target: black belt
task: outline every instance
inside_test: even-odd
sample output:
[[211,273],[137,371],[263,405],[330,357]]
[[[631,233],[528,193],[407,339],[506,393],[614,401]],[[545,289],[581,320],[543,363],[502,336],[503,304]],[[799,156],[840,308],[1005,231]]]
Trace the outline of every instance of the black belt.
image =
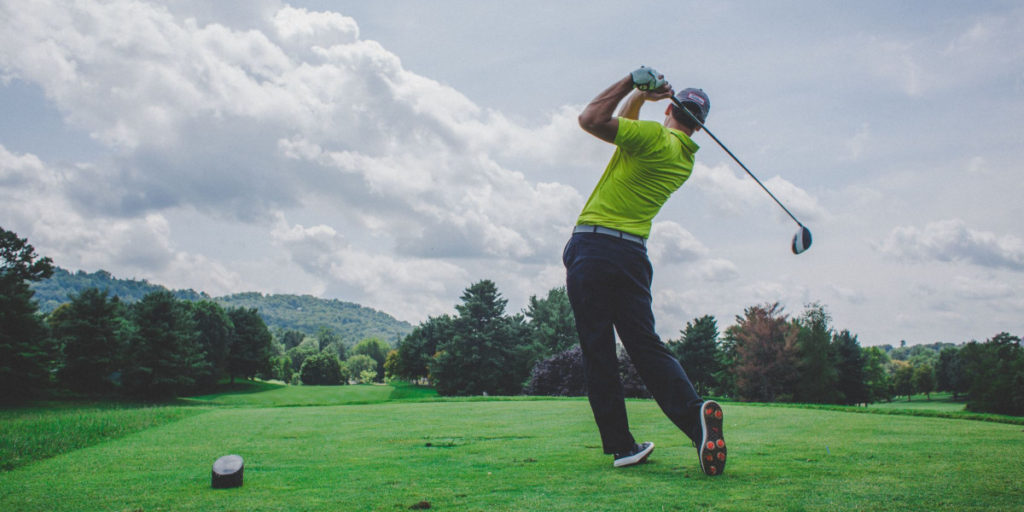
[[641,236],[601,226],[585,225],[576,225],[573,231],[574,234],[579,233],[594,233],[601,234],[618,238],[636,243],[646,247],[646,239]]

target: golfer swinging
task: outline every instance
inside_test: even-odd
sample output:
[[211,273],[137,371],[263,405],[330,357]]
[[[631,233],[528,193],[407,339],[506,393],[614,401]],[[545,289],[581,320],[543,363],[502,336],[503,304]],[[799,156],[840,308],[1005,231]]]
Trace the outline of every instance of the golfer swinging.
[[[643,66],[600,93],[579,116],[579,125],[587,132],[618,147],[584,207],[562,256],[567,270],[567,290],[574,313],[585,364],[589,400],[601,437],[604,453],[613,454],[615,468],[644,462],[655,447],[652,442],[637,443],[630,432],[622,387],[619,377],[614,330],[618,335],[645,384],[666,416],[695,443],[702,470],[709,475],[720,475],[724,469],[726,458],[721,407],[714,401],[702,401],[681,366],[655,333],[651,291],[652,269],[645,247],[653,219],[670,196],[691,174],[698,145],[689,137],[700,127],[674,104],[666,108],[664,123],[637,120],[642,104],[668,98],[674,93],[668,83],[654,70]],[[703,123],[709,111],[709,99],[701,89],[685,89],[675,97]],[[612,112],[626,98],[616,118]]]

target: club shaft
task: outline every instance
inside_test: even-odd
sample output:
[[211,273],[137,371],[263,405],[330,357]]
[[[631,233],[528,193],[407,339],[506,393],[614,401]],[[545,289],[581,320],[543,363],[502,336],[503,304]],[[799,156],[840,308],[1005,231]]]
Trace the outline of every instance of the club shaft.
[[677,107],[684,112],[704,130],[732,159],[776,202],[799,226],[803,227],[803,225],[776,197],[733,153],[711,132],[707,128],[695,115],[682,105],[674,95],[670,97]]

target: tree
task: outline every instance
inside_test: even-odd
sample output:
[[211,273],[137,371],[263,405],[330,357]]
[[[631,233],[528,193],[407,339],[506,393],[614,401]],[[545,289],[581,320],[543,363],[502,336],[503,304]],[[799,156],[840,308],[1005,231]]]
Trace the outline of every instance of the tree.
[[118,299],[108,300],[107,292],[92,287],[71,298],[71,302],[55,311],[50,318],[50,324],[54,337],[61,348],[62,364],[57,373],[58,380],[68,389],[88,394],[100,394],[112,392],[118,382],[126,346],[124,335],[124,321],[122,307]]
[[345,359],[345,348],[341,338],[337,335],[333,329],[325,326],[321,326],[318,331],[317,335],[318,349],[321,353],[329,347],[333,346],[338,353],[338,357],[343,360]]
[[935,389],[935,373],[933,367],[929,364],[922,364],[914,368],[912,378],[913,389],[917,392],[926,394],[926,399],[930,401],[930,393]]
[[796,401],[808,403],[836,403],[840,401],[837,386],[839,378],[831,343],[833,334],[829,325],[830,317],[822,305],[815,303],[807,305],[803,315],[796,322],[799,333],[796,340],[796,366],[798,374],[794,397]]
[[274,356],[272,335],[255,308],[233,308],[227,312],[234,327],[234,331],[228,357],[228,374],[233,384],[235,377],[251,379],[259,373],[270,373],[270,360]]
[[430,366],[430,372],[436,383],[436,388],[441,395],[464,395],[493,394],[513,395],[520,393],[529,373],[528,328],[522,315],[505,316],[507,300],[503,298],[492,281],[484,280],[472,285],[463,292],[462,304],[455,306],[458,314],[452,325],[453,337],[438,347],[438,352]]
[[371,357],[376,363],[373,369],[378,377],[382,381],[385,374],[384,365],[387,355],[391,348],[386,342],[377,338],[368,338],[361,341],[352,349],[352,353],[356,355],[362,354]]
[[904,361],[893,360],[894,370],[892,380],[893,389],[896,396],[907,395],[907,400],[911,402],[911,397],[914,391],[913,376],[914,370],[912,365]]
[[751,401],[784,401],[792,399],[793,384],[796,380],[796,354],[795,344],[799,329],[787,319],[778,303],[747,307],[743,317],[736,317],[737,323],[727,329],[727,334],[735,343],[736,363],[732,370],[736,380],[737,392],[741,399]]
[[346,361],[344,366],[347,370],[349,376],[358,383],[365,383],[373,380],[376,376],[377,362],[371,357],[364,354],[357,354],[352,356]]
[[437,317],[431,317],[416,327],[398,345],[398,356],[394,371],[396,376],[413,381],[429,378],[429,367],[433,362],[439,346],[449,341],[454,336],[453,327],[454,320],[449,314]]
[[719,395],[732,397],[738,395],[738,389],[736,383],[736,373],[734,370],[739,364],[739,356],[737,350],[737,342],[736,335],[740,332],[736,329],[729,328],[720,337],[719,355],[721,363],[721,369],[714,374],[714,379],[717,384],[717,391]]
[[529,319],[528,323],[531,341],[532,361],[538,361],[566,351],[579,344],[574,315],[568,297],[565,286],[549,290],[546,298],[540,299],[535,296],[531,296],[524,316]]
[[385,361],[384,367],[386,379],[397,378],[396,369],[399,363],[398,352],[396,348],[388,351]]
[[272,373],[272,377],[285,383],[290,383],[295,373],[292,367],[292,362],[289,356],[285,355],[278,355],[280,356],[275,356],[271,359]]
[[285,350],[289,350],[299,345],[305,338],[305,334],[300,331],[294,330],[287,330],[280,334],[280,338]]
[[960,394],[966,392],[968,380],[964,372],[964,365],[958,348],[948,347],[942,350],[939,355],[939,359],[936,368],[936,388],[941,391],[947,391],[953,393],[953,399],[958,400]]
[[320,353],[317,348],[317,344],[314,339],[307,337],[297,346],[287,350],[285,355],[290,358],[293,372],[300,373],[302,365],[307,358],[313,355]]
[[842,403],[849,405],[865,403],[869,403],[871,399],[867,384],[867,378],[865,374],[866,357],[858,342],[857,337],[845,329],[833,335],[832,344],[835,357],[837,374],[837,386]]
[[881,349],[877,347],[869,347],[862,350],[864,358],[863,371],[866,392],[868,397],[866,402],[875,402],[883,400],[891,401],[892,394],[890,393],[891,383],[888,373],[886,369],[890,362],[888,355]]
[[336,385],[343,384],[341,364],[337,357],[333,354],[328,352],[320,352],[305,359],[300,370],[300,376],[301,382],[305,385]]
[[200,347],[208,364],[208,371],[199,376],[198,388],[202,390],[213,390],[221,378],[228,373],[228,360],[235,333],[233,323],[227,312],[218,304],[211,301],[205,300],[191,303],[191,313],[196,326]]
[[708,393],[710,389],[717,386],[717,377],[723,368],[717,341],[719,333],[715,318],[709,314],[688,322],[681,332],[681,337],[678,341],[669,340],[668,345],[678,359],[700,395]]
[[123,373],[123,384],[127,392],[149,399],[169,399],[194,389],[198,376],[208,370],[198,340],[198,333],[189,308],[185,303],[179,301],[169,291],[156,291],[145,296],[131,308],[132,332],[129,338],[129,361]]
[[38,390],[48,384],[55,354],[55,349],[44,322],[37,314],[38,308],[28,283],[44,279],[53,274],[52,260],[46,257],[38,258],[33,247],[14,233],[0,227],[0,401],[5,402],[19,401],[34,395]]
[[1024,415],[1024,350],[1020,338],[1005,332],[1001,332],[984,343],[970,342],[960,349],[967,374],[971,376],[967,408],[973,411],[1005,414]]

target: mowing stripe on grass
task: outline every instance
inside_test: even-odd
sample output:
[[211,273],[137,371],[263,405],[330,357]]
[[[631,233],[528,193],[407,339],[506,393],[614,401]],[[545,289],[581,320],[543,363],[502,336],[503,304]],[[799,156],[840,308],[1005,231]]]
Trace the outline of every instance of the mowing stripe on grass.
[[109,405],[87,405],[75,407],[64,407],[54,410],[37,407],[10,411],[0,417],[0,470],[9,470],[39,460],[168,423],[209,410],[204,408],[174,406],[113,408]]

